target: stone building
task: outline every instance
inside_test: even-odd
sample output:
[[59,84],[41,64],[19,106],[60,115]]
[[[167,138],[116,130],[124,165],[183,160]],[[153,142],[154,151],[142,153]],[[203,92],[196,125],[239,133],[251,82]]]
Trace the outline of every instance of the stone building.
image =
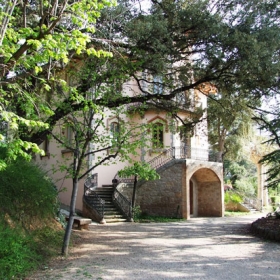
[[[140,206],[142,212],[152,215],[190,219],[190,217],[209,216],[221,217],[224,213],[223,196],[223,181],[222,164],[219,156],[208,149],[207,124],[206,120],[207,108],[207,95],[216,92],[211,85],[207,84],[200,88],[184,94],[174,101],[177,107],[176,115],[181,119],[190,120],[196,119],[196,124],[186,130],[180,129],[181,123],[172,117],[167,108],[160,108],[151,104],[140,110],[136,110],[142,104],[130,104],[126,109],[128,114],[122,116],[122,123],[132,122],[140,126],[148,124],[150,128],[143,135],[148,145],[137,149],[137,156],[131,155],[132,161],[148,162],[161,175],[159,180],[138,183],[136,205]],[[113,165],[101,165],[95,168],[89,177],[85,180],[81,180],[76,203],[77,212],[89,217],[98,222],[109,222],[121,217],[127,220],[131,220],[131,208],[129,204],[131,200],[132,186],[131,182],[125,178],[118,178],[117,174],[119,170],[131,163],[120,161]],[[71,157],[71,153],[58,147],[52,140],[48,145],[48,154],[38,160],[50,170],[56,163]],[[52,174],[58,190],[63,190],[59,194],[62,206],[66,207],[70,204],[72,180],[61,171]],[[120,116],[113,115],[108,109],[105,113],[103,134],[116,132],[120,124]],[[142,94],[137,87],[135,82],[131,81],[123,86],[123,90],[133,95]],[[89,166],[93,165],[99,156],[88,159]],[[72,137],[65,127],[63,133]],[[89,149],[93,148],[96,143],[91,143]]]

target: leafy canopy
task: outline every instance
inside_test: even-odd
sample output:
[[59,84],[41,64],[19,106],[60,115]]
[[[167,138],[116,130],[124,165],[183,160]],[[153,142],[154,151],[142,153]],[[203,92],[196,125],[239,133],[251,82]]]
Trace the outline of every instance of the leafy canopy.
[[157,173],[155,169],[151,168],[151,167],[148,163],[142,162],[144,163],[139,162],[135,162],[132,166],[128,166],[117,172],[120,177],[128,177],[133,176],[137,178],[137,180],[155,180],[160,178],[159,174]]

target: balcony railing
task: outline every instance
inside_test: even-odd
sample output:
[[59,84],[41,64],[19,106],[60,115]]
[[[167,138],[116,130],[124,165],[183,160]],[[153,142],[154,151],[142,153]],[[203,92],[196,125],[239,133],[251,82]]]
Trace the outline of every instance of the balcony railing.
[[[148,162],[151,166],[153,168],[157,170],[158,169],[164,165],[174,160],[179,159],[189,159],[202,161],[213,162],[222,162],[222,160],[221,153],[210,150],[197,148],[193,148],[189,146],[182,146],[178,147],[174,147],[167,149],[162,149],[160,154],[158,155]],[[116,182],[132,183],[134,179],[134,177],[132,176],[128,178],[120,178],[118,174],[117,173],[113,179],[118,181]]]
[[174,158],[179,159],[191,159],[203,161],[216,162],[222,162],[222,157],[220,152],[218,152],[211,150],[198,148],[194,148],[186,145],[187,146],[174,147]]

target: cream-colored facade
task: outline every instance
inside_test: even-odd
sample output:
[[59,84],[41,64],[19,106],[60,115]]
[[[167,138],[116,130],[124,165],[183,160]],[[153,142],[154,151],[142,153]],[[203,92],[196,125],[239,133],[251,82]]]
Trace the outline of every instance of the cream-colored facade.
[[[205,116],[207,107],[207,94],[211,93],[212,89],[208,84],[204,87],[185,94],[186,99],[188,99],[188,107],[184,106],[184,99],[182,99],[177,112],[178,116],[182,119],[190,119],[197,116],[197,107],[201,113],[198,117],[204,120],[197,123],[187,137],[182,137],[178,128],[182,123],[172,118],[167,110],[157,108],[151,104],[139,113],[134,110],[140,104],[130,104],[125,107],[128,114],[115,115],[109,110],[105,111],[104,126],[101,134],[110,136],[112,126],[120,122],[140,127],[147,124],[159,126],[159,130],[154,132],[149,129],[145,130],[141,135],[146,141],[147,146],[137,148],[137,156],[131,155],[132,161],[142,161],[149,162],[160,155],[164,157],[164,152],[168,153],[172,149],[174,159],[185,160],[183,167],[184,171],[180,178],[179,192],[175,191],[177,198],[177,211],[180,207],[180,217],[187,218],[204,215],[223,216],[223,190],[222,163],[209,161],[208,141],[207,130],[207,124]],[[68,159],[70,165],[72,162],[72,153],[61,148],[56,141],[51,140],[47,148],[46,156],[42,157],[37,156],[37,162],[45,168],[54,180],[57,188],[60,192],[59,197],[63,206],[69,206],[72,189],[72,179],[67,177],[65,172],[56,170],[61,163]],[[95,168],[90,174],[97,174],[97,186],[100,187],[112,184],[112,181],[119,170],[131,163],[121,161],[117,159],[113,162],[108,162]],[[142,94],[139,90],[135,81],[131,80],[122,88],[127,95],[133,96]],[[77,211],[83,211],[84,179],[80,180],[76,207]],[[89,157],[88,164],[88,168],[95,164],[99,157],[106,156],[106,150]],[[67,129],[63,128],[63,124],[59,124],[56,128],[57,132],[67,135]],[[145,202],[137,201],[141,205],[149,212],[149,205]],[[95,149],[99,143],[91,143],[88,149]],[[159,212],[164,211],[164,206],[158,208],[154,204],[152,208],[157,208]],[[173,191],[171,191],[165,201],[173,201],[170,197]],[[143,192],[140,187],[139,194],[139,198],[143,197]],[[149,191],[149,188],[143,187],[146,196]],[[163,194],[154,194],[157,198]],[[167,190],[169,187],[167,182],[165,182]],[[156,202],[152,202],[158,205],[162,203]],[[182,158],[182,149],[185,153]],[[161,184],[160,179],[157,183]],[[156,211],[155,214],[161,214]],[[160,200],[165,200],[164,197]]]

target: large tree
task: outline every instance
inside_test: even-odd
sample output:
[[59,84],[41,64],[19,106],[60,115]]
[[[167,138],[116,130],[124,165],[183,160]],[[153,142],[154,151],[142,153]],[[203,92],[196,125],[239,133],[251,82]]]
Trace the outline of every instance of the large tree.
[[[138,2],[128,1],[121,1],[118,6],[112,6],[110,1],[79,0],[28,0],[24,1],[0,1],[1,38],[0,61],[0,112],[4,129],[8,127],[8,133],[4,144],[9,146],[9,151],[22,152],[29,152],[43,142],[53,131],[58,122],[71,114],[90,108],[96,111],[121,108],[125,105],[151,105],[169,110],[175,118],[178,105],[192,105],[193,90],[203,90],[208,83],[212,83],[221,92],[227,92],[229,98],[233,95],[257,100],[262,96],[278,90],[280,32],[279,27],[279,0],[265,1],[252,0],[248,1],[160,1],[152,0],[149,11],[139,8]],[[141,93],[135,92],[129,96],[123,86],[129,80],[136,82]],[[190,124],[183,122],[187,128]]]
[[[224,89],[230,94],[245,95],[249,98],[257,98],[278,87],[277,76],[279,72],[279,38],[278,1],[204,1],[181,1],[177,2],[163,1],[152,1],[149,13],[139,9],[133,9],[134,3],[126,1],[115,7],[103,9],[101,16],[95,24],[100,9],[108,3],[82,0],[71,2],[66,1],[29,1],[17,3],[4,37],[1,51],[2,67],[0,84],[2,96],[1,111],[12,112],[21,118],[36,121],[42,121],[49,127],[40,130],[27,127],[25,123],[14,137],[34,143],[40,144],[60,119],[69,114],[70,110],[79,110],[85,106],[88,101],[84,97],[93,86],[103,80],[103,88],[95,94],[93,101],[95,105],[101,105],[111,109],[125,104],[150,101],[162,106],[158,100],[169,100],[179,94],[194,89],[199,89],[207,82],[213,82],[220,91]],[[60,72],[77,60],[84,60],[82,67],[89,69],[74,87],[66,88],[67,79]],[[134,78],[144,94],[128,98],[121,90],[116,90],[116,81],[121,84],[130,78]],[[155,83],[163,89],[164,94],[155,93],[142,85],[153,83],[136,74],[144,70],[154,76],[161,76]],[[69,95],[52,104],[44,101],[46,93],[53,99],[63,90],[70,91]],[[109,52],[114,58],[100,59],[94,58]]]
[[[254,134],[254,130],[252,118],[253,114],[253,110],[248,107],[248,103],[252,103],[251,99],[237,94],[220,93],[210,97],[208,101],[207,115],[208,123],[209,142],[212,148],[213,149],[219,152],[222,159],[226,158],[229,160],[239,160],[241,159],[239,155],[240,152],[244,154],[244,141],[246,138],[248,143],[250,138]],[[249,144],[247,148],[249,149]]]
[[278,189],[280,182],[279,170],[280,156],[280,113],[279,106],[280,104],[278,94],[276,97],[266,101],[264,106],[262,108],[258,108],[254,117],[254,121],[255,120],[259,126],[260,130],[262,130],[267,139],[263,141],[263,144],[271,146],[270,151],[262,151],[259,155],[260,163],[268,166],[267,171],[267,188]]

